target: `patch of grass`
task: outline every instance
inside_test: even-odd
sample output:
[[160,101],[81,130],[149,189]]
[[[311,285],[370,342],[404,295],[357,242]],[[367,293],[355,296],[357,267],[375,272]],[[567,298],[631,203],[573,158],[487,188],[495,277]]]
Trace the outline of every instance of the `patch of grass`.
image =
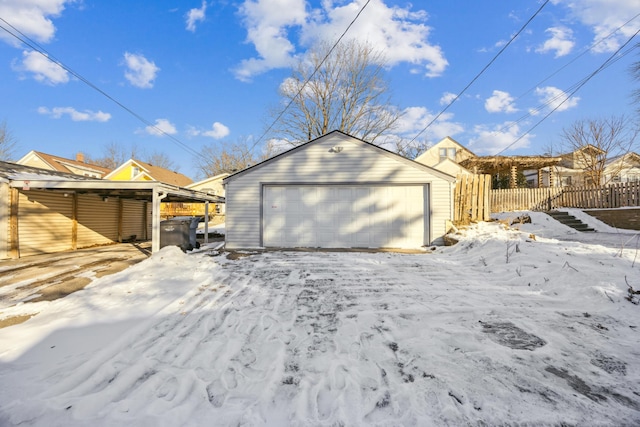
[[31,318],[38,314],[39,313],[32,313],[34,314],[21,315],[9,317],[4,319],[0,320],[0,329],[3,328],[12,326],[20,324],[25,322]]

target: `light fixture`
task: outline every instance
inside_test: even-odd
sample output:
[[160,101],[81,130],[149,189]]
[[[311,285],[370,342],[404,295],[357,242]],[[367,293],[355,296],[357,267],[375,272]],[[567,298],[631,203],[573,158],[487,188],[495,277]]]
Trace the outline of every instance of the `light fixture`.
[[108,202],[109,199],[108,196],[104,196],[102,199],[104,203]]
[[333,146],[330,150],[330,152],[336,153],[340,153],[343,149],[343,147],[341,146]]

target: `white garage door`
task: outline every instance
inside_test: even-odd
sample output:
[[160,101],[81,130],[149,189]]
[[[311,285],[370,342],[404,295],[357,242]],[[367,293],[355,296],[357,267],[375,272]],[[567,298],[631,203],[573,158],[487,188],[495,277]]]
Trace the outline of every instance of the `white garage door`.
[[428,220],[425,216],[425,187],[421,185],[397,186],[338,186],[286,185],[288,186],[265,186],[263,204],[263,245],[267,247],[379,248],[418,248],[425,243],[425,231]]

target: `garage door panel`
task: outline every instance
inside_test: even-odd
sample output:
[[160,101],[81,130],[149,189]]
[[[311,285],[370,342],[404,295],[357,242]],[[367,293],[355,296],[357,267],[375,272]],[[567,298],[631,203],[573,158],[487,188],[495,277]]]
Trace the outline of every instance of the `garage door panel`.
[[268,186],[264,187],[263,220],[263,246],[282,247],[418,247],[422,245],[424,240],[424,208],[423,199],[424,189],[423,185],[403,186],[332,186],[293,185],[289,186]]

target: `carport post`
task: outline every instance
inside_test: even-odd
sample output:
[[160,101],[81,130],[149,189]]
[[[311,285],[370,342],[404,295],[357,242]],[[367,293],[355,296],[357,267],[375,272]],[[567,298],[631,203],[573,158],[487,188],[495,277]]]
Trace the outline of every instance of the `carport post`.
[[161,201],[168,195],[161,191],[156,188],[153,189],[152,204],[152,253],[158,252],[160,249],[160,209]]
[[205,215],[204,234],[204,243],[208,245],[208,235],[209,229],[208,231],[209,215],[209,201],[205,201]]

